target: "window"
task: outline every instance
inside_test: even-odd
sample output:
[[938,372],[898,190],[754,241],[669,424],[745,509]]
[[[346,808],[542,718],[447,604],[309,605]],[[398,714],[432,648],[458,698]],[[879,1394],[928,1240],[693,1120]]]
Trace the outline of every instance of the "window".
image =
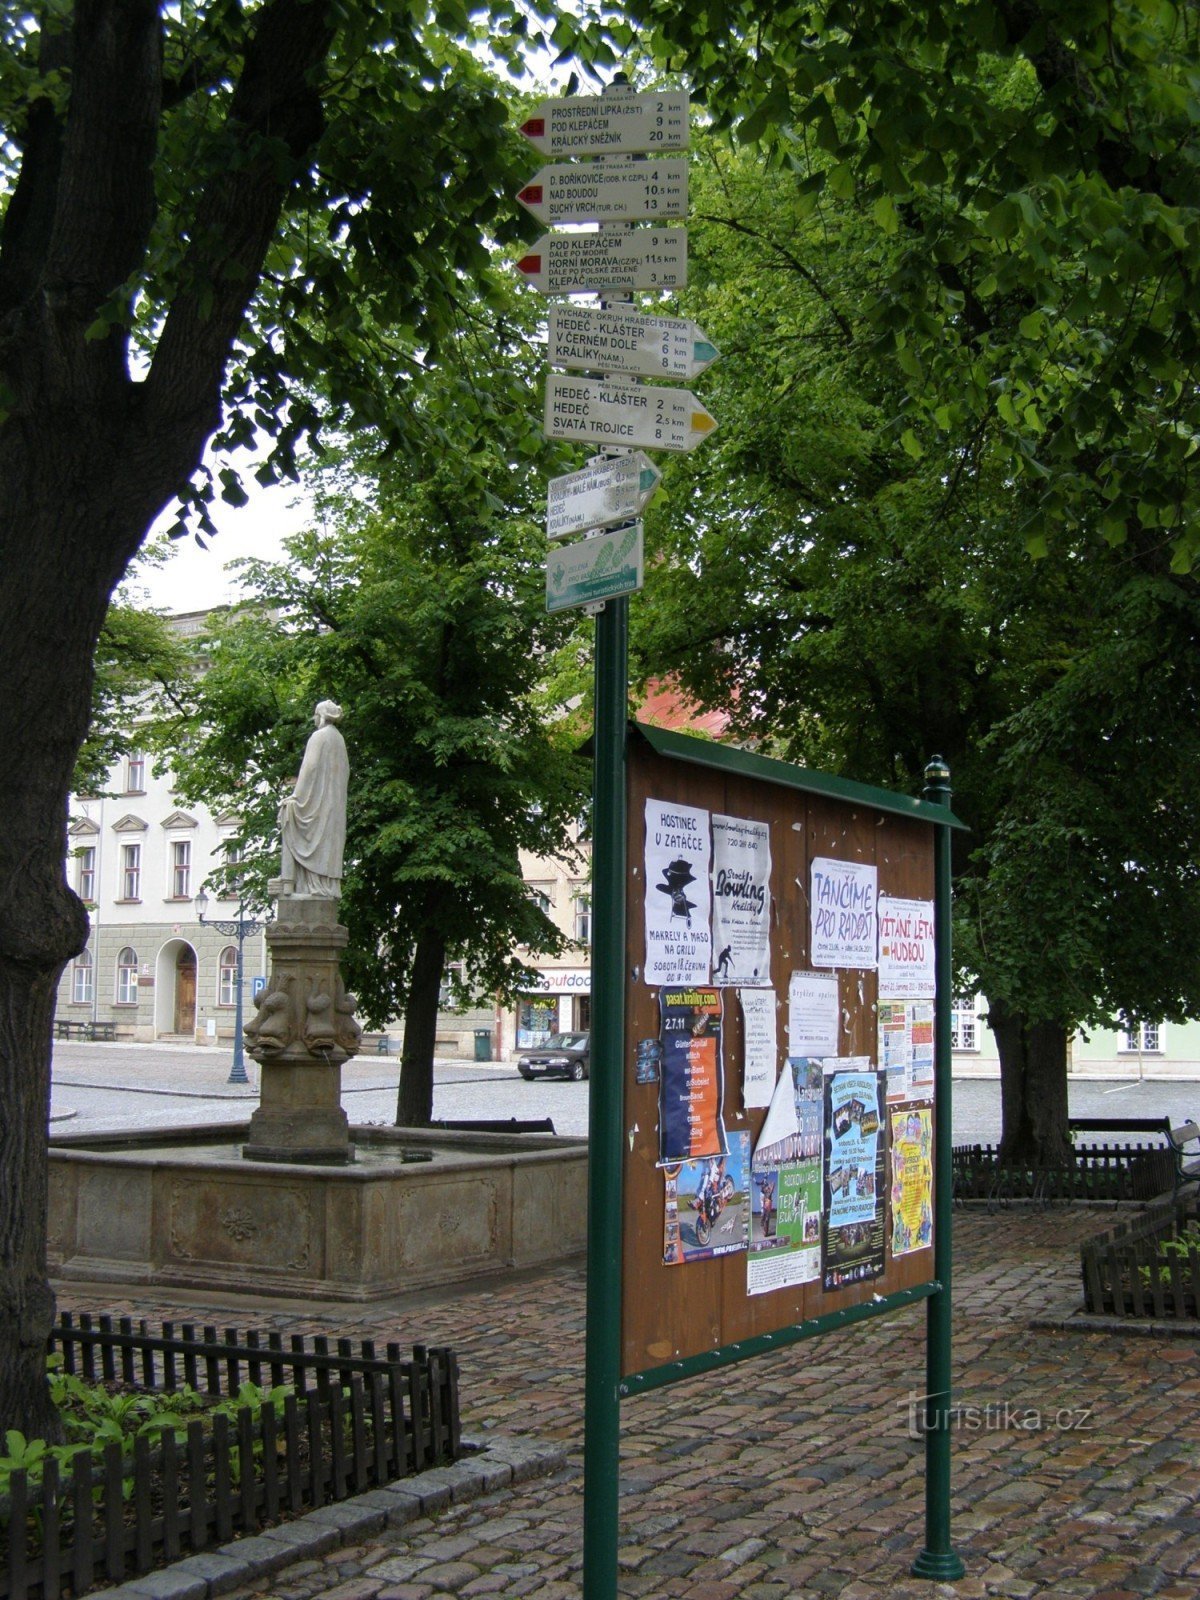
[[539,910],[548,915],[552,908],[552,901],[549,893],[542,887],[530,885],[528,891],[530,897]]
[[951,1044],[954,1051],[975,1051],[979,1049],[977,1032],[978,1024],[974,1001],[969,999],[960,999],[955,1001],[951,1016]]
[[76,1004],[90,1004],[93,996],[93,967],[91,953],[86,949],[76,956],[72,971],[72,1001]]
[[240,895],[242,887],[242,874],[233,870],[244,860],[244,847],[240,842],[228,840],[223,843],[224,863],[228,874],[220,891],[220,898],[233,899]]
[[170,848],[171,873],[169,897],[175,899],[188,899],[190,894],[191,840],[176,840],[171,843]]
[[579,944],[590,945],[591,941],[591,914],[590,897],[586,895],[576,895],[575,900],[574,937]]
[[95,892],[96,847],[82,847],[76,851],[77,863],[76,888],[80,898],[86,902],[95,902]]
[[1162,1023],[1150,1022],[1132,1025],[1127,1022],[1122,1025],[1120,1051],[1132,1053],[1162,1053]]
[[218,975],[218,1005],[225,1007],[232,1007],[237,1003],[238,955],[236,946],[230,945],[225,947],[220,953]]
[[145,789],[145,758],[143,752],[133,750],[128,753],[126,765],[126,793],[142,793]]
[[122,846],[121,857],[121,899],[125,901],[140,901],[141,843],[127,843]]
[[125,947],[120,951],[117,961],[116,1003],[120,1005],[133,1005],[137,1004],[138,972],[138,959],[136,951],[130,947]]

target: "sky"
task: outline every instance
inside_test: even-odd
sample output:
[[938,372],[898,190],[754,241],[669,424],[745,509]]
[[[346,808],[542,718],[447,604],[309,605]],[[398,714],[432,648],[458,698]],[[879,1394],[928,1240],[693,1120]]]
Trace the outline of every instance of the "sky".
[[[292,484],[263,490],[248,477],[244,483],[250,498],[246,505],[237,509],[218,502],[211,512],[219,531],[203,550],[191,537],[174,542],[169,560],[162,568],[136,572],[129,586],[136,602],[160,611],[175,613],[206,610],[244,597],[234,575],[225,570],[232,560],[247,557],[274,560],[282,558],[282,538],[305,527],[306,509],[302,486]],[[173,524],[175,514],[173,509],[160,518],[154,532],[161,533]]]

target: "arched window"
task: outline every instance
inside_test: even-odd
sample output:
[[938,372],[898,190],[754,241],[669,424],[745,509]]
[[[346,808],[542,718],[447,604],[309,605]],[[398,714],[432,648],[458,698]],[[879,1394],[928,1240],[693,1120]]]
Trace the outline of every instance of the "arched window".
[[122,1005],[133,1005],[137,1003],[138,956],[135,950],[130,947],[125,947],[120,951],[117,962],[117,974],[116,1003]]
[[236,995],[238,970],[238,954],[236,946],[230,945],[222,950],[219,961],[219,980],[218,1001],[219,1005],[233,1007],[236,1003]]
[[72,1001],[77,1004],[90,1004],[93,996],[93,965],[90,951],[85,949],[76,956],[72,971]]

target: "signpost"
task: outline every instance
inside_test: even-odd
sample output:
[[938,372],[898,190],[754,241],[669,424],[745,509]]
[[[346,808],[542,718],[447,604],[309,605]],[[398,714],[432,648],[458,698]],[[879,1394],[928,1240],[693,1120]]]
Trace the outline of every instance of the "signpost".
[[547,536],[553,540],[637,517],[653,495],[661,479],[661,474],[645,454],[638,451],[618,459],[594,458],[583,470],[551,479],[548,484],[547,507]]
[[695,322],[681,318],[650,316],[615,308],[597,310],[558,303],[550,308],[548,319],[548,358],[551,365],[568,369],[609,372],[665,379],[689,380],[703,372],[720,354]]
[[515,198],[541,222],[550,224],[672,219],[686,217],[688,201],[688,165],[685,157],[649,161],[636,158],[621,158],[585,164],[559,163],[542,167]]
[[716,421],[690,391],[644,385],[616,380],[583,378],[551,372],[546,383],[544,430],[548,438],[572,439],[599,444],[645,447],[679,453],[692,451],[717,427]]
[[638,591],[643,587],[643,528],[640,521],[581,541],[557,547],[548,559],[546,577],[547,610],[551,613],[598,602]]
[[537,288],[545,294],[596,293],[634,289],[655,290],[683,288],[687,280],[687,233],[683,228],[649,228],[620,233],[545,234],[515,266]]
[[689,147],[689,99],[687,93],[669,92],[559,98],[544,101],[519,129],[540,152],[552,156],[599,155],[679,150]]

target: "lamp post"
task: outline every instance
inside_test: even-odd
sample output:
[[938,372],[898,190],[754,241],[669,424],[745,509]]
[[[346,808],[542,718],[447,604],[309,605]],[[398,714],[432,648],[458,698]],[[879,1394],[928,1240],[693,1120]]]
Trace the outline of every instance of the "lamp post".
[[211,927],[226,937],[235,937],[237,941],[237,955],[233,1059],[228,1084],[249,1084],[249,1079],[244,1066],[243,1029],[244,941],[246,936],[259,931],[262,925],[257,921],[243,916],[244,905],[240,900],[238,919],[207,919],[205,915],[208,903],[207,893],[201,888],[195,901],[198,920],[201,925]]

